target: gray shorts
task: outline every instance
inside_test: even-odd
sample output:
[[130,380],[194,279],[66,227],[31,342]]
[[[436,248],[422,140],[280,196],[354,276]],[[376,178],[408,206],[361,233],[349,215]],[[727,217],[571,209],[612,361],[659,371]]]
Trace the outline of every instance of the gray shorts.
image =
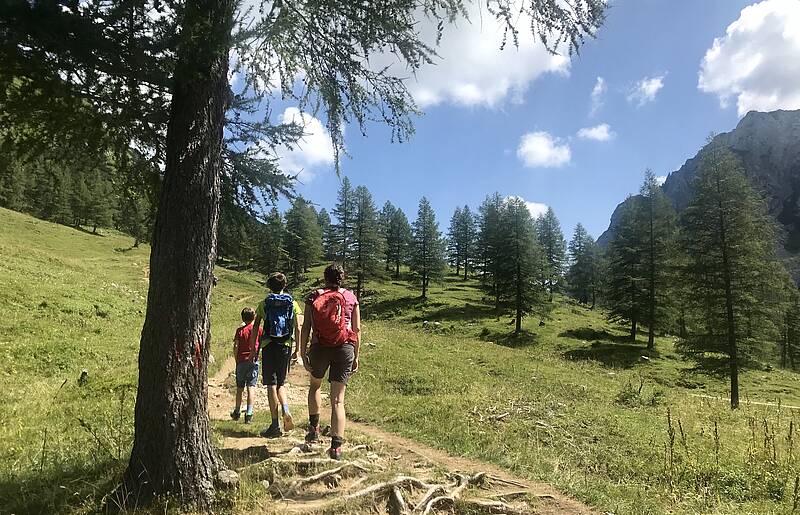
[[236,382],[238,388],[243,388],[246,386],[252,387],[256,386],[258,377],[259,365],[260,364],[252,362],[247,361],[236,364]]
[[328,378],[330,382],[338,382],[346,384],[352,372],[352,367],[355,356],[355,348],[353,344],[349,342],[337,347],[327,347],[317,344],[313,344],[310,349],[308,355],[312,370],[311,374],[315,378],[320,379],[324,378],[326,371],[330,370]]

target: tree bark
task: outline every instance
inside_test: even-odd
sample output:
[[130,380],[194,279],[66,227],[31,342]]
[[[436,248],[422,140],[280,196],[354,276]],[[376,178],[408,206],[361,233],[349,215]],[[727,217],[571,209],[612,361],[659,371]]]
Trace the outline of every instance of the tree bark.
[[224,115],[229,98],[228,59],[235,0],[188,0],[185,6],[183,27],[178,48],[167,137],[167,158],[165,175],[155,227],[150,262],[150,282],[147,311],[141,338],[134,441],[131,457],[115,500],[123,506],[143,505],[162,495],[178,496],[180,502],[206,511],[212,502],[214,476],[223,464],[211,445],[207,411],[207,361],[210,345],[210,299],[216,250],[216,234],[219,212],[221,157]]
[[630,337],[632,342],[635,342],[637,334],[637,329],[638,321],[636,317],[633,317],[631,321]]

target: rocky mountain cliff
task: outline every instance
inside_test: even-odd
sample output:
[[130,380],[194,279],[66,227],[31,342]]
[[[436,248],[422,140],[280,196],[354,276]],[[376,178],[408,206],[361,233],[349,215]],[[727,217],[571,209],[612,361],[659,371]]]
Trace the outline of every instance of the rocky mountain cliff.
[[[717,135],[714,139],[728,146],[741,160],[746,174],[755,188],[762,193],[768,204],[770,214],[786,229],[783,244],[786,257],[800,253],[800,110],[790,111],[780,110],[766,113],[750,112],[744,117],[733,131]],[[700,166],[701,151],[687,161],[680,169],[670,174],[662,187],[679,213],[685,208],[692,198],[691,184]],[[614,210],[609,228],[597,240],[602,247],[610,242],[625,201]]]

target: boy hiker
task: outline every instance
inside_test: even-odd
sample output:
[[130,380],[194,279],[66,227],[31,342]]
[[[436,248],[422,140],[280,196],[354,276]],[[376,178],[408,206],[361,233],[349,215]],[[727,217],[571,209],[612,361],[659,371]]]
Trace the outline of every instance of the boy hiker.
[[[253,331],[253,321],[256,313],[250,307],[242,309],[241,316],[243,323],[235,332],[233,350],[236,361],[236,379],[237,387],[235,408],[230,415],[233,420],[239,420],[243,391],[247,388],[247,404],[244,422],[250,423],[253,416],[253,392],[258,376],[258,349],[251,338]],[[259,337],[262,330],[257,330]]]
[[[279,421],[278,403],[282,406],[284,429],[288,431],[294,428],[294,424],[285,395],[284,385],[292,354],[292,342],[299,342],[299,329],[302,322],[302,312],[298,303],[285,290],[287,283],[286,275],[276,271],[267,278],[267,285],[271,293],[257,306],[254,327],[259,327],[264,320],[264,331],[261,337],[263,384],[268,386],[268,396],[272,420],[271,425],[260,433],[262,437],[275,438],[282,436]],[[251,342],[255,340],[255,335],[251,333]]]
[[[310,425],[306,442],[317,442],[320,436],[319,426],[321,398],[320,387],[326,372],[329,368],[331,411],[331,446],[327,454],[333,459],[340,459],[346,420],[344,401],[345,390],[349,377],[358,370],[361,324],[358,300],[352,292],[342,287],[345,276],[344,270],[340,264],[331,264],[324,271],[325,288],[315,291],[307,298],[305,310],[307,316],[304,321],[300,340],[300,353],[305,369],[311,374],[308,401]],[[307,347],[312,327],[311,348]]]

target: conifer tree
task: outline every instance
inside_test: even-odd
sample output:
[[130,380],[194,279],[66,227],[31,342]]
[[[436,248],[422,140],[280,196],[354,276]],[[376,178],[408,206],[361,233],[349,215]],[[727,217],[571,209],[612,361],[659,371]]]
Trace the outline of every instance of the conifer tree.
[[322,208],[317,215],[322,235],[323,249],[323,255],[325,260],[332,261],[336,259],[337,240],[336,235],[336,229],[332,224],[330,216],[325,208]]
[[530,313],[545,302],[544,288],[538,280],[543,266],[543,253],[537,241],[534,222],[524,201],[518,197],[509,197],[504,203],[501,214],[501,239],[504,244],[505,256],[498,269],[497,286],[511,302],[515,315],[515,335],[522,333],[522,320],[524,315]]
[[608,251],[608,280],[606,293],[609,311],[608,318],[613,321],[630,323],[630,340],[635,341],[638,330],[638,325],[644,315],[642,308],[647,295],[643,259],[644,238],[641,225],[641,197],[629,197],[624,203],[618,226],[610,243]]
[[399,278],[401,264],[410,262],[411,247],[413,239],[412,234],[412,229],[405,214],[400,208],[396,208],[393,213],[386,235],[386,246],[387,260],[391,262],[395,272],[394,274],[395,278]]
[[349,179],[345,176],[338,192],[337,203],[333,211],[334,216],[338,219],[335,226],[337,238],[337,258],[344,266],[350,258],[352,253],[353,229],[353,221],[355,209],[355,205],[354,192]]
[[549,298],[552,302],[555,291],[560,288],[564,275],[564,270],[566,262],[566,242],[558,220],[552,207],[548,207],[547,211],[537,219],[537,229],[539,241],[544,253],[545,265],[544,274],[542,278],[550,292]]
[[422,288],[422,298],[426,299],[430,281],[441,277],[444,271],[445,265],[444,247],[434,212],[428,200],[424,196],[419,203],[418,214],[413,226],[413,240],[410,267],[413,274],[420,281]]
[[393,218],[397,209],[391,202],[387,200],[378,215],[380,236],[383,242],[385,268],[386,272],[390,271],[392,263],[391,252],[391,248],[388,242],[390,235]]
[[640,221],[643,240],[642,245],[643,256],[642,267],[647,294],[644,300],[644,316],[648,326],[648,349],[654,349],[656,328],[665,325],[672,316],[671,310],[674,304],[671,300],[672,292],[669,287],[675,282],[674,270],[676,235],[676,216],[673,208],[656,179],[652,171],[648,169],[645,173],[645,179],[640,191],[641,199]]
[[474,218],[468,206],[456,207],[452,217],[448,231],[448,254],[450,259],[451,265],[455,267],[457,276],[461,276],[460,271],[464,269],[464,278],[468,278],[468,270],[471,262],[474,258],[473,254],[475,245],[476,232]]
[[369,190],[363,186],[357,186],[354,191],[353,240],[353,251],[352,264],[356,277],[356,296],[360,299],[365,281],[377,272],[382,251],[382,240],[380,235],[378,213]]
[[501,217],[503,206],[503,200],[499,193],[494,193],[486,197],[479,209],[479,231],[477,241],[477,253],[480,260],[482,281],[484,285],[494,298],[496,311],[500,309],[500,291],[497,281],[504,258],[504,243],[502,238]]
[[775,258],[776,230],[763,201],[751,188],[736,157],[725,147],[713,139],[701,158],[701,165],[694,183],[694,196],[682,216],[682,239],[687,261],[684,280],[688,285],[692,319],[687,342],[688,348],[699,353],[720,353],[725,356],[730,380],[730,402],[733,410],[739,406],[739,368],[764,340],[775,338],[778,300],[774,292],[781,291],[779,267]]
[[570,261],[567,277],[567,282],[571,295],[583,304],[591,304],[592,310],[595,305],[601,277],[601,262],[600,251],[594,240],[582,224],[578,223],[568,246]]
[[796,370],[797,363],[800,362],[800,292],[794,282],[790,281],[787,285],[787,301],[784,324],[784,331],[781,346],[781,367]]
[[285,247],[285,243],[288,239],[283,218],[276,207],[273,207],[265,217],[263,224],[259,224],[259,232],[256,240],[258,243],[258,250],[255,258],[257,269],[266,275],[281,270],[283,264],[288,261],[288,255]]
[[92,233],[96,234],[98,227],[110,227],[113,221],[114,210],[112,185],[97,172],[90,174],[89,201],[87,207],[87,223],[93,227]]
[[285,246],[292,276],[295,281],[299,281],[303,274],[308,271],[308,267],[322,255],[322,238],[321,231],[316,214],[310,204],[302,197],[297,197],[286,214]]

